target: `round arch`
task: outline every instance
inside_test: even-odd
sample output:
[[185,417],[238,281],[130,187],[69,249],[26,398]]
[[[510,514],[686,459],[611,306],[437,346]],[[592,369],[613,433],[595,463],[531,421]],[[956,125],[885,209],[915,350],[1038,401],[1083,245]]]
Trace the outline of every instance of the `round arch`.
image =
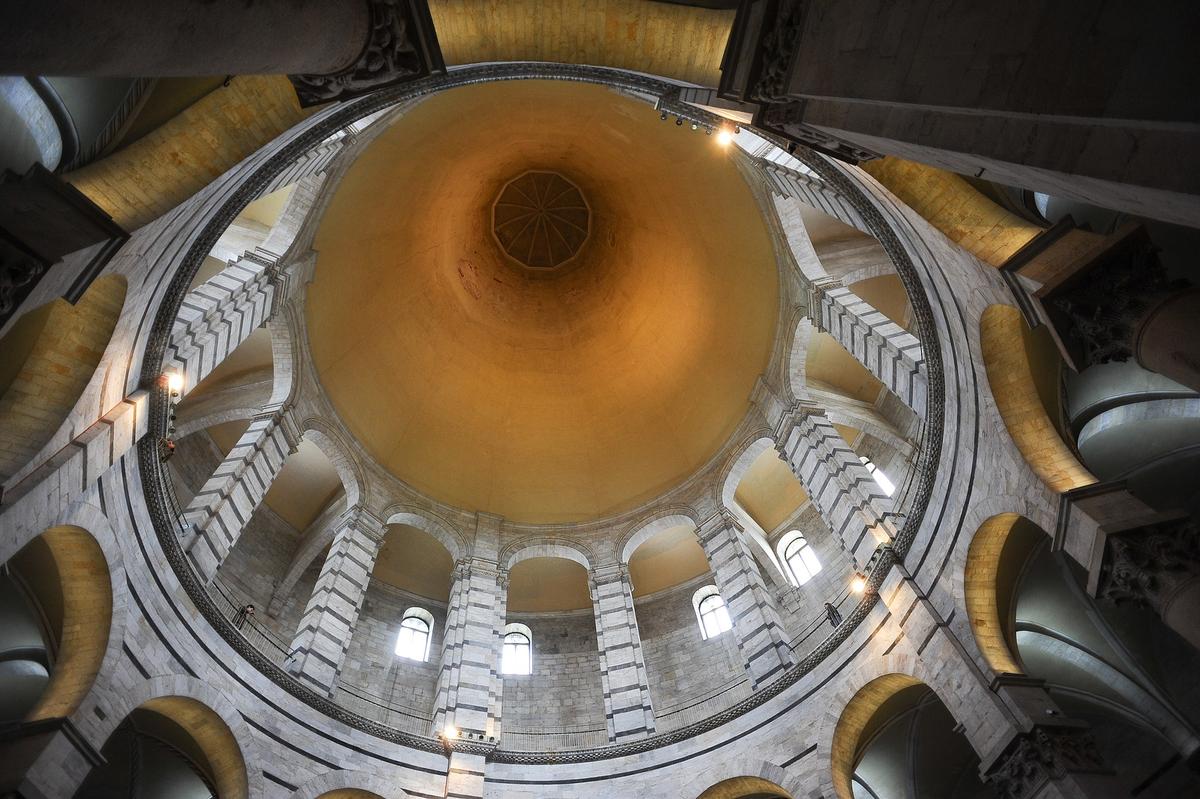
[[689,526],[694,529],[700,526],[696,513],[689,507],[676,506],[662,509],[637,523],[618,540],[620,562],[627,564],[638,548],[661,532],[676,527]]
[[99,509],[92,506],[76,505],[64,516],[60,523],[46,530],[34,540],[42,542],[57,574],[61,593],[61,621],[57,660],[42,694],[26,716],[26,722],[73,715],[88,695],[105,662],[111,663],[118,656],[124,632],[123,618],[127,588],[124,580],[119,548],[110,525]]
[[1010,724],[996,705],[984,696],[977,703],[972,696],[960,696],[942,685],[938,673],[926,673],[928,662],[907,652],[893,652],[883,657],[872,658],[846,673],[845,678],[827,702],[816,733],[817,761],[820,766],[821,795],[847,799],[853,798],[851,783],[860,737],[876,711],[890,698],[904,689],[921,684],[931,689],[953,717],[961,723],[969,718],[972,725],[964,727],[963,734],[977,752],[989,742],[975,740],[978,736],[1006,728]]
[[747,436],[746,442],[729,461],[718,478],[721,505],[732,513],[743,527],[748,541],[754,545],[756,560],[764,571],[764,575],[779,585],[790,585],[781,563],[766,537],[771,532],[763,529],[737,501],[735,497],[738,486],[757,459],[775,446],[774,438],[760,429]]
[[379,774],[360,770],[336,770],[325,772],[307,781],[290,795],[288,799],[407,799],[408,795],[405,791],[395,786],[395,780],[387,778]]
[[760,431],[756,431],[730,460],[719,476],[717,481],[720,488],[720,501],[725,508],[735,508],[735,494],[738,486],[758,457],[775,445],[774,439]]
[[403,524],[423,531],[439,542],[449,553],[453,562],[458,562],[469,554],[470,546],[457,528],[436,515],[425,510],[406,505],[394,505],[387,508],[382,515],[386,525]]
[[215,688],[195,678],[183,675],[153,677],[116,696],[116,711],[100,724],[101,737],[106,741],[126,717],[136,709],[150,710],[169,718],[189,734],[207,759],[213,771],[212,778],[222,799],[245,799],[262,794],[261,770],[256,762],[247,762],[248,753],[253,760],[253,741],[248,725],[227,697]]
[[1080,463],[1054,426],[1039,397],[1032,367],[1026,349],[1026,327],[1021,312],[1012,306],[996,304],[985,309],[980,319],[980,344],[989,386],[997,408],[1009,435],[1029,467],[1047,486],[1059,493],[1094,483],[1096,478]]
[[0,340],[0,350],[6,354],[0,373],[0,482],[23,472],[72,416],[99,371],[125,305],[127,282],[125,276],[109,274],[96,279],[74,306],[61,298],[23,315]]
[[996,673],[1023,674],[1011,623],[1012,605],[1019,570],[1040,532],[1034,524],[1018,513],[1004,512],[989,517],[978,528],[969,545],[963,572],[963,587],[964,601],[973,635],[988,666]]
[[366,482],[360,466],[354,457],[350,454],[351,448],[337,431],[323,419],[315,418],[304,419],[301,429],[302,437],[309,440],[320,449],[333,466],[344,488],[347,507],[352,507],[358,504],[365,493]]
[[792,799],[794,795],[775,782],[758,776],[740,776],[726,779],[711,786],[699,795],[696,799]]
[[522,539],[505,547],[500,558],[506,570],[511,570],[517,563],[533,558],[561,558],[575,562],[590,572],[593,556],[586,546],[579,542],[562,538]]

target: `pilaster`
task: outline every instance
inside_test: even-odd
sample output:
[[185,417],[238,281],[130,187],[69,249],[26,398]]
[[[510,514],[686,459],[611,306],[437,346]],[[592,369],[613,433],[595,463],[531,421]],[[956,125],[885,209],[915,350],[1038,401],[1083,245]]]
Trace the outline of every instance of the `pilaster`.
[[645,736],[656,731],[641,640],[635,613],[628,567],[625,563],[592,568],[589,583],[593,604],[609,741],[616,742]]
[[506,609],[507,578],[494,561],[473,556],[455,564],[435,703],[434,732],[454,727],[460,734],[498,739],[501,730],[502,684],[499,670],[503,628]]
[[783,460],[787,463],[834,534],[859,568],[864,568],[877,546],[891,542],[897,534],[902,520],[893,511],[893,504],[837,430],[820,409],[798,406],[783,415],[776,429],[776,448]]
[[300,434],[289,408],[264,410],[256,415],[233,448],[193,499],[183,514],[189,528],[182,543],[185,552],[203,580],[211,579],[241,535],[247,522],[269,489],[289,454],[295,452],[299,442]]
[[189,292],[183,299],[164,357],[165,369],[179,371],[184,377],[183,395],[189,392],[206,377],[255,330],[272,316],[276,303],[288,290],[282,272],[274,267],[274,260],[262,255],[247,254],[204,283]]
[[372,512],[360,506],[349,508],[338,520],[334,538],[292,644],[293,670],[304,683],[330,694],[335,685],[358,620],[377,555],[381,547],[386,525]]
[[707,519],[699,528],[699,537],[732,622],[734,633],[753,687],[764,685],[793,664],[794,660],[774,599],[767,589],[737,522],[729,513],[722,511]]
[[916,414],[923,416],[927,405],[928,387],[927,370],[920,341],[850,290],[835,283],[828,286],[811,285],[810,312],[819,329],[827,332]]

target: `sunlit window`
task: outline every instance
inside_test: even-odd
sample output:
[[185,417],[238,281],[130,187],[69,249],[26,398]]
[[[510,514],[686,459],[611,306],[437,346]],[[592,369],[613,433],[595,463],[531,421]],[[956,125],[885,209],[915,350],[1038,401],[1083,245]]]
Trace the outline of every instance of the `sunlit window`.
[[529,628],[518,624],[507,625],[503,643],[501,670],[503,674],[522,675],[532,674],[532,657],[531,634]]
[[783,558],[797,585],[803,585],[821,570],[822,566],[813,548],[801,534],[795,533],[784,547]]
[[421,661],[427,660],[429,652],[431,639],[432,619],[431,615],[419,608],[411,608],[405,613],[395,645],[395,654],[400,657]]
[[698,590],[693,597],[693,602],[703,639],[709,639],[731,629],[732,623],[724,601],[715,586],[707,586]]
[[895,485],[870,459],[865,456],[860,456],[860,459],[876,482],[889,498],[895,491]]

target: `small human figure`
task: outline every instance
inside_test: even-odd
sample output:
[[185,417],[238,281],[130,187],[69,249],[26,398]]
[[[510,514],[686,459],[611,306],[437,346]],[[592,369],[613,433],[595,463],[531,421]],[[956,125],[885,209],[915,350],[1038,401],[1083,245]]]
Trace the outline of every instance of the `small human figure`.
[[243,607],[239,608],[238,612],[235,617],[234,623],[237,628],[241,629],[245,623],[253,618],[255,614],[255,609],[253,604],[248,604]]
[[840,613],[834,605],[829,602],[825,602],[824,605],[827,617],[832,627],[836,628],[840,625],[843,619]]
[[160,461],[163,462],[167,461],[175,452],[176,445],[173,439],[169,437],[165,437],[161,439],[160,456]]

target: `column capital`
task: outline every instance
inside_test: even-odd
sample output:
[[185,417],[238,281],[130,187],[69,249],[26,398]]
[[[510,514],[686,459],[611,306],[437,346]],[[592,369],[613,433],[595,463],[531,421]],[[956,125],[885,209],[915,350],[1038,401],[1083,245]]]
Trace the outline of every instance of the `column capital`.
[[507,584],[508,575],[506,570],[502,570],[496,561],[476,556],[470,556],[459,559],[454,566],[454,578],[468,579],[474,575],[481,575],[493,577],[498,583],[502,580]]
[[359,56],[354,62],[333,73],[316,75],[300,74],[289,75],[302,107],[343,100],[402,83],[446,71],[427,4],[411,0],[367,0],[369,15],[367,39]]
[[335,532],[344,528],[351,527],[368,537],[377,544],[381,544],[386,531],[386,524],[383,520],[375,511],[361,504],[349,507],[339,515],[334,524]]
[[722,507],[707,518],[700,522],[696,529],[702,541],[720,529],[731,529],[740,533],[743,529],[743,524],[726,508]]
[[627,563],[611,563],[594,566],[589,570],[589,576],[596,584],[605,584],[618,581],[629,582],[630,578],[629,567]]
[[1152,310],[1187,286],[1187,281],[1170,279],[1153,244],[1143,230],[1133,227],[1120,231],[1109,238],[1111,249],[1086,269],[1086,279],[1069,281],[1044,295],[1043,302],[1058,312],[1058,334],[1073,350],[1074,365],[1079,371],[1091,365],[1128,360],[1134,356],[1139,329]]
[[293,412],[293,406],[289,403],[284,404],[269,404],[264,406],[252,417],[252,421],[265,421],[279,428],[290,449],[290,453],[295,453],[302,437],[302,432]]
[[1178,588],[1200,577],[1200,533],[1195,522],[1185,518],[1154,524],[1107,537],[1096,597],[1116,603],[1131,602],[1161,613]]
[[1109,773],[1101,761],[1092,736],[1083,727],[1061,725],[1052,726],[1040,725],[1030,731],[1016,735],[984,776],[1001,799],[1032,799],[1045,783],[1066,778],[1073,774],[1087,774],[1104,775]]
[[817,310],[825,293],[829,290],[844,287],[842,281],[831,276],[808,279],[805,282],[809,295],[808,318],[818,330],[824,330],[821,321],[821,315]]
[[786,463],[790,463],[789,440],[793,431],[809,416],[825,417],[826,409],[809,398],[799,398],[790,403],[780,414],[773,428],[772,435],[777,455]]

